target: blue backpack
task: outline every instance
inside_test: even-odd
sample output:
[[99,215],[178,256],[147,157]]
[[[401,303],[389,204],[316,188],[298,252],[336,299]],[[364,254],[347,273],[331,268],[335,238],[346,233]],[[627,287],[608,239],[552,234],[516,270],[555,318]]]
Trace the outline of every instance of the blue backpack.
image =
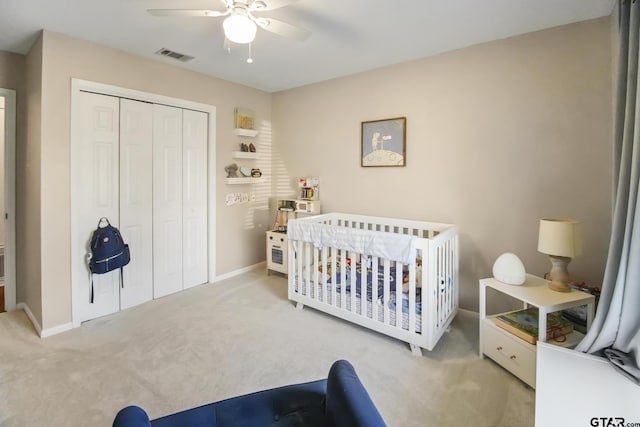
[[[103,217],[99,220],[97,229],[92,234],[90,245],[91,254],[89,260],[89,269],[92,274],[103,274],[112,271],[116,269],[120,269],[120,283],[123,288],[123,272],[122,268],[130,262],[130,254],[129,247],[124,241],[119,230],[111,225],[106,217]],[[94,303],[93,277],[91,280],[91,297],[90,302]],[[106,226],[101,226],[102,222],[106,222]]]

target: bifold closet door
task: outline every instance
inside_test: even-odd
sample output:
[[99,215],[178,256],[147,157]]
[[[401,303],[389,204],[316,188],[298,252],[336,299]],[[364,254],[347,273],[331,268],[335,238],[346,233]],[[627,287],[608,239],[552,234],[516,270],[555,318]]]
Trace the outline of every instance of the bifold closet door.
[[153,296],[152,221],[152,152],[153,130],[153,105],[149,103],[120,98],[120,230],[124,240],[129,246],[132,260],[124,269],[124,285],[120,291],[121,310],[152,300]]
[[107,217],[112,225],[119,227],[119,98],[105,95],[82,92],[79,97],[78,120],[78,143],[73,156],[76,195],[77,199],[74,203],[72,255],[72,275],[80,284],[76,293],[78,300],[73,303],[78,304],[80,321],[88,320],[119,311],[120,305],[119,282],[119,271],[98,275],[93,275],[94,303],[90,304],[91,281],[85,259],[90,252],[90,238],[101,217]]
[[208,282],[207,243],[207,152],[208,128],[208,114],[191,110],[183,110],[183,197],[182,201],[183,213],[183,285],[184,289]]
[[183,109],[154,104],[153,109],[153,262],[154,282],[153,289],[154,299],[179,291],[183,289],[183,239],[182,204],[183,192],[182,121]]

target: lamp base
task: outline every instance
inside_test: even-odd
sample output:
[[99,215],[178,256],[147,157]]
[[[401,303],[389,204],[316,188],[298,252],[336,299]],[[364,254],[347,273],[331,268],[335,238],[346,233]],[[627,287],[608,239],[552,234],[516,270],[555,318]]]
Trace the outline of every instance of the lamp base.
[[550,272],[550,276],[551,280],[548,285],[549,289],[559,292],[569,292],[572,290],[568,285],[569,276],[567,267],[572,258],[550,255],[548,255],[552,264],[552,268]]
[[548,286],[551,290],[559,292],[571,292],[571,288],[566,284],[561,282],[556,282],[550,281],[552,282],[549,282]]

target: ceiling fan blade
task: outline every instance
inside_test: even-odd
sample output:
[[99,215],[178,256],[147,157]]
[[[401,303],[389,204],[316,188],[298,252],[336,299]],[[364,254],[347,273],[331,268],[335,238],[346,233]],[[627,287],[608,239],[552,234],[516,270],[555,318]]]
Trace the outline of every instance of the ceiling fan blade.
[[202,9],[148,9],[147,12],[155,16],[177,16],[200,17],[216,17],[225,16],[231,12],[228,10],[224,12],[214,10]]
[[271,18],[266,18],[263,17],[259,18],[255,18],[255,23],[265,30],[284,37],[295,39],[300,41],[304,41],[310,36],[311,32],[305,29]]
[[250,6],[250,11],[265,11],[277,9],[283,7],[290,5],[299,1],[300,0],[255,0]]

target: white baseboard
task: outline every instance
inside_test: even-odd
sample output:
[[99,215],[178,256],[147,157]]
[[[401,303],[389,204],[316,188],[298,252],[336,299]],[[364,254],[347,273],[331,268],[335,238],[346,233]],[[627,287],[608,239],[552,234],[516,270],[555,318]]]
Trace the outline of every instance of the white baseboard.
[[64,324],[60,325],[50,328],[43,329],[40,335],[41,338],[45,338],[51,336],[74,329],[73,328],[73,324],[71,322]]
[[218,282],[227,279],[238,276],[238,275],[260,268],[266,268],[266,261],[264,261],[259,263],[246,267],[227,273],[220,275],[216,276],[212,283]]
[[22,302],[21,302],[16,305],[17,310],[18,309],[22,309],[25,313],[31,322],[38,335],[38,336],[42,336],[42,329],[40,325],[32,312],[26,303]]
[[70,323],[60,325],[50,328],[43,329],[40,325],[32,312],[26,303],[22,302],[16,305],[16,309],[22,309],[25,313],[31,322],[33,326],[40,338],[44,338],[58,334],[72,329],[73,325]]

